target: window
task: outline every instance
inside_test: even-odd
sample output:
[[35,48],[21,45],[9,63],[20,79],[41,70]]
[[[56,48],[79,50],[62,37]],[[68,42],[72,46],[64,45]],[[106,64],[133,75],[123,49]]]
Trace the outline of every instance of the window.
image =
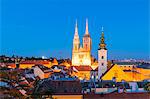
[[77,45],[75,45],[75,50],[77,50]]
[[102,63],[102,66],[104,66],[104,63]]
[[65,89],[64,92],[67,92],[67,89]]
[[58,82],[58,86],[60,86],[60,82]]
[[88,47],[87,43],[86,45],[85,43],[85,49],[89,48]]
[[117,72],[119,71],[115,71],[114,75],[116,79],[117,77],[118,79],[118,73]]
[[74,89],[74,92],[76,92],[76,89]]
[[104,59],[104,56],[100,57],[103,59]]

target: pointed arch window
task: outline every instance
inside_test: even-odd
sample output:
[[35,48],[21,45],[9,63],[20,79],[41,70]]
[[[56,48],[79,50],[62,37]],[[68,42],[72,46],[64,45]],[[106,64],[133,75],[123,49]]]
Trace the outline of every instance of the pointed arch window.
[[77,45],[75,45],[75,50],[77,50]]
[[88,47],[87,43],[85,46],[86,50]]

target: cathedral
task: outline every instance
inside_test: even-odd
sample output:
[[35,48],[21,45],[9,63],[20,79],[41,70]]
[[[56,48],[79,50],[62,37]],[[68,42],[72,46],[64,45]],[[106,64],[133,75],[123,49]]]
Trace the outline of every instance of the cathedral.
[[73,42],[72,57],[72,65],[75,66],[82,66],[80,65],[85,66],[91,66],[91,45],[92,41],[89,33],[88,26],[88,21],[86,18],[86,26],[85,33],[83,37],[83,43],[81,46],[79,37],[78,33],[78,29],[77,22],[76,20],[75,31]]
[[103,26],[102,29],[102,31],[99,45],[98,52],[98,61],[94,62],[92,61],[93,57],[91,55],[91,48],[92,42],[88,28],[88,21],[86,18],[86,25],[85,32],[83,38],[83,43],[81,46],[79,37],[78,33],[78,29],[77,22],[76,20],[75,31],[73,40],[72,57],[72,66],[73,66],[78,70],[80,70],[80,72],[78,71],[79,72],[78,77],[82,79],[82,78],[86,77],[85,78],[89,79],[90,71],[92,70],[96,70],[98,71],[96,75],[98,76],[96,78],[100,79],[100,78],[107,70],[107,52],[104,36]]

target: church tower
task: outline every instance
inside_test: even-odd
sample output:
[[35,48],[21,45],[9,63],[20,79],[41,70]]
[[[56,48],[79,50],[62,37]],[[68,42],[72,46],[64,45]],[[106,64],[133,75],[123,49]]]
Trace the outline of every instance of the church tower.
[[78,32],[77,19],[76,21],[75,30],[73,42],[72,56],[72,65],[79,65],[79,59],[78,54],[80,46],[80,42]]
[[83,45],[80,45],[80,42],[78,32],[77,22],[76,21],[75,32],[73,42],[72,57],[72,65],[75,66],[91,66],[91,40],[88,29],[88,20],[86,20],[86,25],[85,34],[83,38]]
[[107,51],[105,42],[104,35],[103,27],[102,26],[102,31],[100,41],[98,52],[98,79],[101,79],[99,78],[103,75],[102,74],[106,72],[107,68]]
[[85,34],[83,38],[83,47],[85,51],[91,51],[91,40],[90,35],[88,29],[88,20],[86,18],[86,25]]
[[77,21],[76,19],[75,32],[73,42],[73,52],[78,52],[80,46],[80,42],[78,32]]
[[91,40],[88,28],[88,21],[86,18],[86,26],[85,33],[83,39],[83,57],[82,62],[83,60],[83,65],[86,65],[91,66]]

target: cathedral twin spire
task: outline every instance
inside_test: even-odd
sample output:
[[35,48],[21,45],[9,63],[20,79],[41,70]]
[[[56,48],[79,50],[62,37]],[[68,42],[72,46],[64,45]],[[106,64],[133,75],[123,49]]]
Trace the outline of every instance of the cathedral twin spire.
[[76,19],[75,31],[75,36],[78,36],[78,30],[77,21]]
[[[91,48],[91,40],[88,29],[88,19],[86,19],[86,24],[85,33],[83,39],[83,46],[84,50],[90,50]],[[77,46],[77,49],[80,48],[82,48],[82,45],[80,45],[79,35],[78,32],[78,28],[77,21],[76,19],[75,29],[74,40],[73,44],[74,44],[74,48],[76,48],[75,46]]]
[[73,42],[72,57],[72,65],[74,66],[87,65],[85,66],[89,65],[90,67],[91,63],[91,40],[88,29],[88,21],[86,18],[86,22],[85,33],[83,37],[82,44],[80,44],[79,34],[78,33],[78,28],[77,21],[76,19],[75,30]]
[[[76,19],[75,31],[75,33],[74,38],[75,36],[79,38],[78,32],[78,28],[77,21]],[[85,35],[89,35],[88,26],[88,19],[86,19],[86,24]]]
[[86,19],[86,26],[85,35],[89,35],[88,26],[88,19]]
[[[104,33],[103,26],[101,32],[102,30],[102,32],[100,40],[99,49],[106,49],[106,45],[105,42]],[[78,28],[77,21],[76,19],[75,32],[74,38],[77,38],[79,41]],[[86,24],[85,35],[83,36],[89,36],[88,25],[88,19],[86,19]]]

